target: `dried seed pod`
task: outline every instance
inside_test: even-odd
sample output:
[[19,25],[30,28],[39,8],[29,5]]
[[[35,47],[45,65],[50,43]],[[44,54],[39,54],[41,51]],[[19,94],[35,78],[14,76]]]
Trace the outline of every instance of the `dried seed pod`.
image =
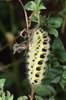
[[50,44],[49,43],[50,39],[47,32],[43,31],[44,30],[40,28],[38,29],[34,32],[32,41],[32,45],[29,45],[29,50],[28,54],[29,58],[27,58],[27,62],[29,63],[28,66],[29,72],[28,70],[29,78],[28,76],[30,83],[40,84],[43,78],[44,78],[44,74],[46,65],[46,61],[49,59],[47,57],[49,53]]

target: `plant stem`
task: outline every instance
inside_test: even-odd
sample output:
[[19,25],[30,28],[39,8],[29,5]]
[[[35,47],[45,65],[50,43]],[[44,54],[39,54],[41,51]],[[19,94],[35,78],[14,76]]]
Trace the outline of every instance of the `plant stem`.
[[33,100],[34,96],[34,84],[32,82],[32,89],[31,87],[32,90],[31,91],[30,100]]
[[19,0],[19,1],[23,8],[25,16],[26,24],[28,30],[29,27],[28,22],[28,18],[27,13],[23,4],[21,0]]

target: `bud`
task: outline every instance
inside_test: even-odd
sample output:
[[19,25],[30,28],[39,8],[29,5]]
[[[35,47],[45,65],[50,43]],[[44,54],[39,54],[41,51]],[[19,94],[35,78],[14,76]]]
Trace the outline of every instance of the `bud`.
[[15,41],[15,37],[12,33],[8,32],[5,34],[7,40],[10,45],[12,45]]

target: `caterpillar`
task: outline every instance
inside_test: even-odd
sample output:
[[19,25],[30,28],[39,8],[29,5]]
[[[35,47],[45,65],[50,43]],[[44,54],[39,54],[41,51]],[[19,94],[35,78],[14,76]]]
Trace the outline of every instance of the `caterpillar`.
[[32,45],[29,44],[29,50],[27,55],[28,55],[27,61],[28,63],[28,74],[29,76],[28,77],[31,84],[33,83],[36,84],[41,84],[42,80],[44,77],[45,70],[46,66],[46,62],[48,59],[48,57],[47,57],[49,53],[50,43],[49,44],[50,39],[47,32],[45,32],[42,28],[38,28],[33,34],[32,43]]

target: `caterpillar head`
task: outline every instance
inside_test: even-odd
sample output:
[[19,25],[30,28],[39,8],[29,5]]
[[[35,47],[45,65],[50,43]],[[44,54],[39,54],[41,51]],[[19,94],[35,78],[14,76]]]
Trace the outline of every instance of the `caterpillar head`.
[[36,30],[33,34],[33,36],[32,45],[29,45],[29,50],[28,54],[29,58],[27,58],[28,66],[29,72],[28,70],[29,78],[28,76],[30,83],[39,84],[40,84],[43,78],[44,78],[44,74],[46,65],[46,61],[49,59],[47,57],[49,53],[50,44],[49,43],[50,39],[47,32],[44,31],[40,28]]

